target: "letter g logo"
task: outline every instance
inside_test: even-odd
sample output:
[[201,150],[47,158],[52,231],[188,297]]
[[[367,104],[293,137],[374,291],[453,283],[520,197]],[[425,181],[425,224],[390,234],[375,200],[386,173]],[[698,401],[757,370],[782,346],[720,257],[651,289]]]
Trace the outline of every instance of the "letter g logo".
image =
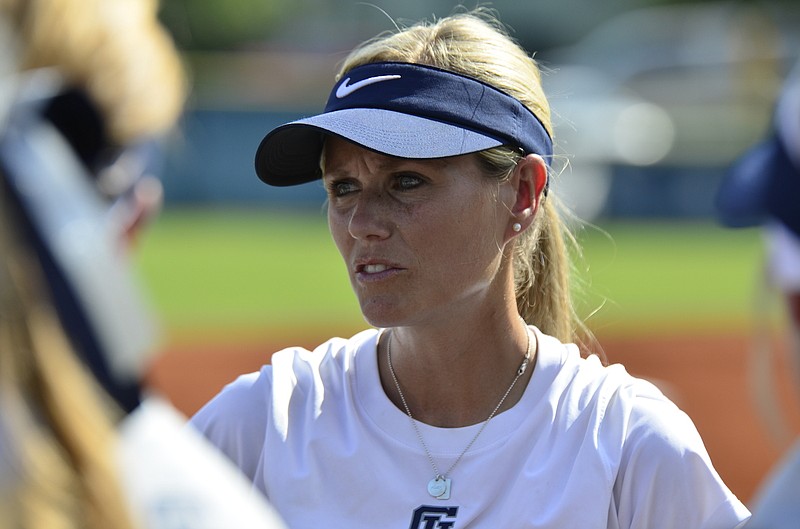
[[439,507],[422,505],[414,511],[412,522],[408,529],[453,529],[455,522],[455,518],[458,511],[458,507]]

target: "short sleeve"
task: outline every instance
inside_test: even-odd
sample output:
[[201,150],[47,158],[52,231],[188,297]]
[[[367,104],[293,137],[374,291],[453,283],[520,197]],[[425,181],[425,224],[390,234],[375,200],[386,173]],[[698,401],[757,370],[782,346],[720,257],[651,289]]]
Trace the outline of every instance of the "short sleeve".
[[700,529],[731,529],[741,526],[749,516],[747,509],[726,486],[714,468],[698,432],[690,418],[652,386],[644,382],[628,389],[630,407],[620,466],[614,488],[614,496],[620,528],[641,529],[695,528]]
[[190,419],[190,424],[198,430],[240,468],[251,481],[254,479],[265,439],[270,410],[269,400],[272,374],[271,366],[264,366],[261,371],[240,376],[233,382],[229,384]]

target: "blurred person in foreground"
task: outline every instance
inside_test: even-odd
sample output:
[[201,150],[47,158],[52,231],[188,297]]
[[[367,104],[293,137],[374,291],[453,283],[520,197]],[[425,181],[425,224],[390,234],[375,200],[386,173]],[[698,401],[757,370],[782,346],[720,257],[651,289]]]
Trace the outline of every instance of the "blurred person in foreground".
[[282,187],[321,179],[328,193],[328,223],[367,322],[374,327],[348,339],[332,338],[312,352],[298,347],[277,352],[261,371],[239,377],[194,416],[192,422],[245,472],[292,528],[548,528],[733,529],[750,514],[719,478],[692,421],[650,383],[630,376],[621,366],[604,366],[596,355],[582,356],[576,344],[578,327],[570,297],[568,233],[549,182],[553,148],[549,110],[537,64],[485,10],[415,25],[365,43],[344,61],[324,113],[279,127],[266,135],[256,154],[256,172],[265,183]]
[[161,186],[149,173],[160,140],[175,124],[183,106],[186,82],[177,51],[156,17],[155,0],[0,0],[0,311],[0,529],[113,528],[180,528],[282,527],[261,496],[256,496],[244,477],[200,437],[164,399],[148,394],[141,384],[158,336],[131,274],[126,247],[143,221],[160,207]]
[[[770,288],[778,289],[783,299],[789,323],[790,354],[794,356],[792,364],[796,369],[800,364],[800,62],[788,77],[775,109],[773,130],[769,138],[743,155],[731,169],[722,183],[718,193],[717,204],[722,223],[732,227],[762,226],[767,250],[766,273]],[[797,529],[800,525],[800,441],[798,441],[773,471],[756,495],[752,520],[747,525],[747,529]],[[776,415],[776,409],[765,409],[768,418]]]

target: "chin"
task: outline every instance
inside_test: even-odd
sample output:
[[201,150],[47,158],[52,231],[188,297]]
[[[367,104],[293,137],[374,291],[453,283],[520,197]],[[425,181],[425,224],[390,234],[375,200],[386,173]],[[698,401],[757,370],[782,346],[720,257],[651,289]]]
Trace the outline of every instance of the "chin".
[[383,315],[378,315],[374,314],[366,313],[362,310],[362,314],[366,322],[371,326],[377,328],[384,328],[395,327],[399,325],[397,319],[393,318]]
[[367,323],[372,326],[378,328],[384,328],[400,326],[408,320],[393,306],[373,301],[368,303],[361,303],[361,309],[362,315]]

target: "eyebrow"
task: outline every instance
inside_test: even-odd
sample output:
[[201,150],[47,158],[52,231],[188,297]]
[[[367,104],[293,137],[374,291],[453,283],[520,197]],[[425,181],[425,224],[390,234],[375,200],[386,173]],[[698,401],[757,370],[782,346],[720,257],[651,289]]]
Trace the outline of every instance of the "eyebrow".
[[[377,167],[378,170],[390,172],[408,164],[415,166],[429,167],[438,169],[446,165],[451,157],[418,159],[398,157],[381,153],[376,153],[379,157],[379,161]],[[335,166],[331,170],[325,171],[325,158],[324,151],[320,161],[321,170],[322,168],[323,177],[327,175],[338,176],[349,176],[349,172]]]

